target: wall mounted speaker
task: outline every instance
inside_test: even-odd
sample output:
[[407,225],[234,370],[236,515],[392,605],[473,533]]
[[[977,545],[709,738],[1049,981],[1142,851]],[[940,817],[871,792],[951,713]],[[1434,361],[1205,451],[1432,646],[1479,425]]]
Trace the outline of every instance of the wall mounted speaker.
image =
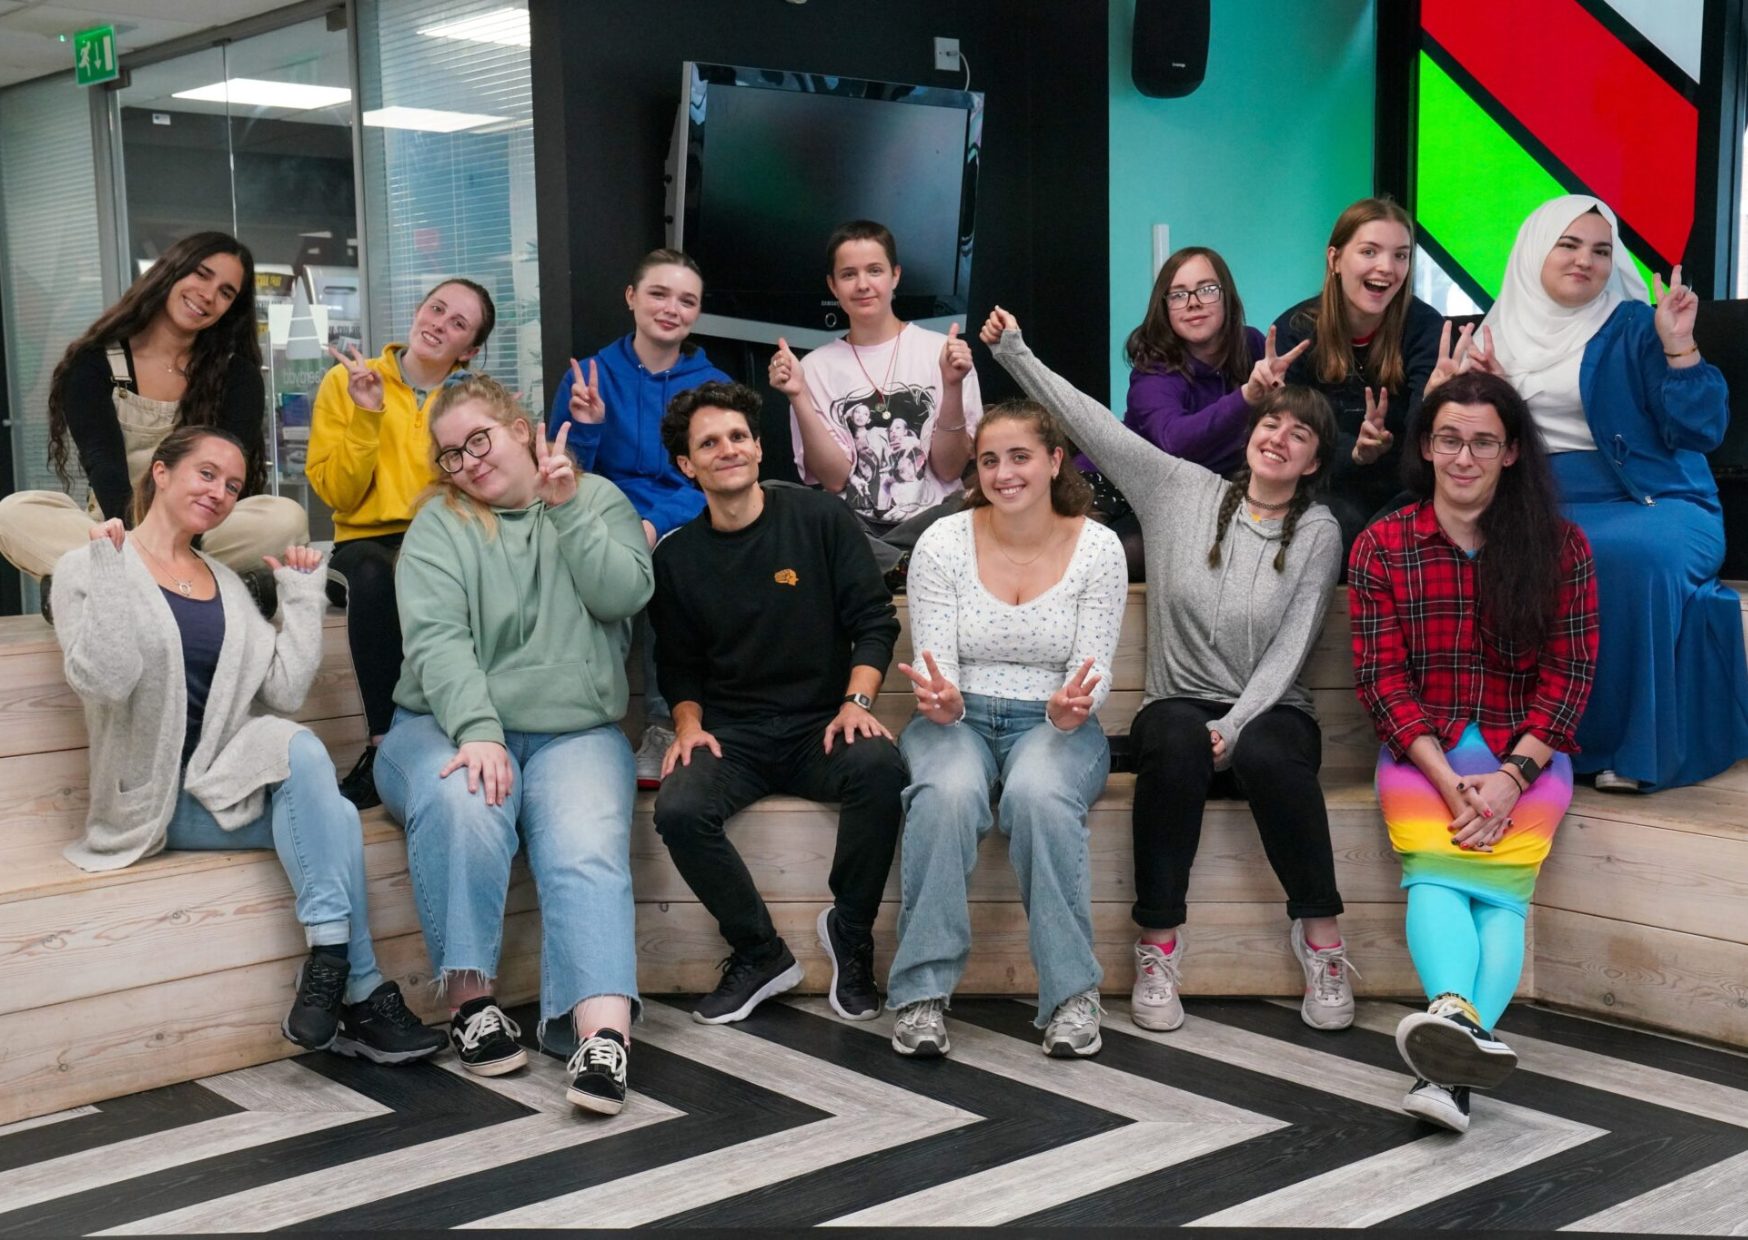
[[1206,70],[1210,29],[1210,0],[1136,0],[1132,55],[1132,80],[1143,95],[1160,99],[1187,96],[1202,83]]

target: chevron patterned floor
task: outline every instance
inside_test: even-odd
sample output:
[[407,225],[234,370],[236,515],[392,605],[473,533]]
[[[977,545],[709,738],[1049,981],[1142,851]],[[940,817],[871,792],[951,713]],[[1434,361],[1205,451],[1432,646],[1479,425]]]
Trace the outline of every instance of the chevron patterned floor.
[[317,1054],[0,1128],[0,1235],[95,1234],[665,1226],[763,1237],[826,1224],[886,1235],[949,1227],[1139,1234],[1139,1228],[1372,1228],[1402,1236],[1449,1228],[1491,1232],[1748,1235],[1748,1057],[1533,1009],[1516,1009],[1501,1023],[1524,1065],[1498,1094],[1476,1097],[1473,1130],[1463,1139],[1420,1126],[1397,1109],[1407,1083],[1390,1034],[1404,1008],[1364,1003],[1354,1030],[1333,1036],[1308,1030],[1290,1004],[1192,999],[1185,1028],[1165,1036],[1136,1030],[1113,1001],[1099,1059],[1065,1064],[1039,1054],[1029,1006],[1002,1000],[961,1001],[952,1011],[953,1056],[933,1063],[900,1059],[885,1044],[891,1018],[861,1026],[838,1021],[820,999],[770,1004],[739,1027],[696,1026],[682,1001],[650,1001],[632,1053],[633,1096],[619,1118],[591,1121],[563,1102],[563,1063],[537,1054],[530,1070],[497,1080],[470,1079],[449,1059],[395,1070]]

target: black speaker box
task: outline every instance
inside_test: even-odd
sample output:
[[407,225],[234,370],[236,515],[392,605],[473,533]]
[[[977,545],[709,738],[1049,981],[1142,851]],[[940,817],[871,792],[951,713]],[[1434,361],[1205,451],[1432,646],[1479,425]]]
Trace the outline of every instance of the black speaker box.
[[1139,92],[1153,98],[1174,98],[1188,95],[1202,83],[1206,70],[1210,29],[1210,0],[1137,0],[1133,30],[1132,79]]

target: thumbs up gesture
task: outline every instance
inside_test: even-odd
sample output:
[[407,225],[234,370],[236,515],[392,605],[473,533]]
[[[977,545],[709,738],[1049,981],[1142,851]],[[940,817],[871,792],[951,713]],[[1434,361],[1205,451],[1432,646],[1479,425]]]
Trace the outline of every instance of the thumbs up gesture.
[[974,367],[969,343],[959,336],[959,323],[955,322],[949,326],[947,338],[940,355],[940,368],[945,386],[959,386]]
[[768,373],[769,382],[774,389],[793,399],[802,392],[804,381],[799,360],[790,348],[784,338],[780,337],[777,343],[777,349],[770,362]]

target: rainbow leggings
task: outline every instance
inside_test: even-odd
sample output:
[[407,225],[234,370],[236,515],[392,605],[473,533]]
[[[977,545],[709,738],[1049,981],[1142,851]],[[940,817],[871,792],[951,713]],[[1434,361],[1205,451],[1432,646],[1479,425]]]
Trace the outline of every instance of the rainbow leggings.
[[[1489,1029],[1509,1004],[1521,972],[1524,947],[1524,921],[1536,877],[1572,798],[1571,761],[1558,753],[1512,811],[1513,826],[1489,854],[1462,850],[1453,845],[1447,826],[1452,816],[1441,795],[1411,761],[1398,762],[1382,749],[1376,770],[1376,789],[1390,839],[1403,867],[1402,886],[1408,890],[1406,934],[1410,954],[1428,997],[1454,992],[1472,1001]],[[1499,758],[1487,748],[1477,725],[1470,723],[1446,758],[1460,775],[1480,777],[1499,768]]]

